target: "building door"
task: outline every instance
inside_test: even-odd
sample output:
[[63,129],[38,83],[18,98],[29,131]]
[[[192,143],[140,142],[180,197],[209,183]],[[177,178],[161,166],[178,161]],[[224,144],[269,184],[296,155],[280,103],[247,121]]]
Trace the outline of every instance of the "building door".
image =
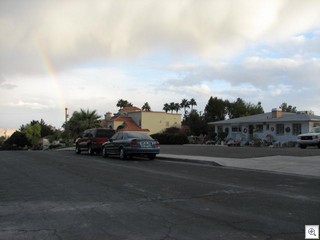
[[249,125],[249,140],[253,140],[253,134],[254,126],[253,125]]

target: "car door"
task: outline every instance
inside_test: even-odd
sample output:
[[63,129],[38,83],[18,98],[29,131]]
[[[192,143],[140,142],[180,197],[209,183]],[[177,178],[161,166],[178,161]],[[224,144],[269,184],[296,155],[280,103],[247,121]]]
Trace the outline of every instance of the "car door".
[[115,140],[113,141],[115,153],[118,154],[119,152],[120,146],[122,145],[123,137],[123,132],[118,132],[118,133]]
[[84,131],[84,132],[80,140],[79,139],[79,144],[80,148],[83,148],[87,146],[88,139],[90,134],[89,130],[88,130]]
[[106,146],[107,146],[107,150],[109,153],[110,154],[117,154],[116,143],[116,142],[118,138],[119,132],[116,133],[111,137],[109,142],[108,142]]

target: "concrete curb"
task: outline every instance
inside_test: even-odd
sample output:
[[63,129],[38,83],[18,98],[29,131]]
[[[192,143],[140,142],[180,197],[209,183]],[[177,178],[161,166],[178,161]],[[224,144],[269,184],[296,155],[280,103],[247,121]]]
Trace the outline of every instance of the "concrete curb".
[[[161,160],[167,160],[179,162],[187,162],[200,164],[207,165],[223,167],[224,166],[216,162],[211,160],[212,161],[208,161],[201,159],[197,159],[196,160],[197,156],[193,156],[187,157],[183,155],[169,156],[158,155],[156,158],[156,159]],[[201,158],[200,155],[199,158]]]

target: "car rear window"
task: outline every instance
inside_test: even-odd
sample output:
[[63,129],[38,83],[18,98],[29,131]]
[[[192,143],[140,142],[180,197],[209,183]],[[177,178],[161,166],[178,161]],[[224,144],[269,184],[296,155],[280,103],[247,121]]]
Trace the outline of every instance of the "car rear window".
[[115,132],[114,130],[109,130],[105,129],[107,130],[97,130],[97,132],[96,137],[100,137],[111,138],[112,136]]
[[130,138],[145,139],[152,139],[149,135],[144,133],[138,132],[130,132],[126,133],[127,136],[125,137]]

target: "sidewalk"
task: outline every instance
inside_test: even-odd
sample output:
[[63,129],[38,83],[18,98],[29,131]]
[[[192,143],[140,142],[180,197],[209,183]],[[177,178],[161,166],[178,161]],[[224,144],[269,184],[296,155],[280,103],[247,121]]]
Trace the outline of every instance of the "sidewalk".
[[235,158],[219,158],[215,157],[195,156],[184,155],[168,154],[159,154],[156,158],[163,159],[168,159],[178,161],[184,161],[202,163],[217,166],[233,167],[238,168],[258,170],[269,171],[281,173],[300,175],[318,177],[320,177],[320,161],[319,156],[300,157],[290,156],[272,156],[256,158],[237,159]]

